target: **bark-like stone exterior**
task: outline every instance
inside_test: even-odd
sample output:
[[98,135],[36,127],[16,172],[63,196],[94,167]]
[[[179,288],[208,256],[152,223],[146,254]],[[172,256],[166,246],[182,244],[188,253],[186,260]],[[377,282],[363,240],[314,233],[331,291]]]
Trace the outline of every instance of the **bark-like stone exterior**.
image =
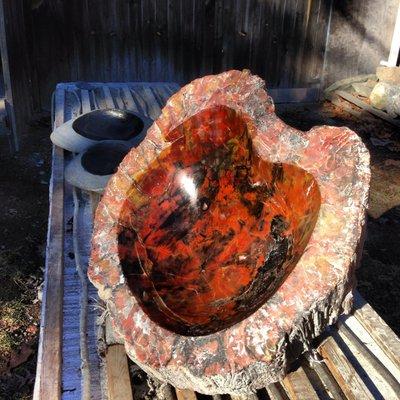
[[[318,335],[342,313],[350,311],[355,268],[361,246],[369,183],[369,154],[357,135],[346,128],[318,127],[304,133],[285,125],[274,113],[274,107],[261,79],[244,71],[231,71],[195,80],[169,99],[159,118],[148,131],[146,139],[126,156],[108,186],[96,212],[89,276],[108,306],[115,330],[124,342],[128,355],[147,372],[180,388],[191,388],[203,393],[245,393],[253,391],[283,377],[291,357],[307,349],[312,338]],[[181,171],[190,172],[186,198],[182,190]],[[204,245],[198,236],[217,239],[214,246]],[[201,195],[191,204],[190,192],[194,187]],[[220,215],[233,217],[225,224],[221,224]]]

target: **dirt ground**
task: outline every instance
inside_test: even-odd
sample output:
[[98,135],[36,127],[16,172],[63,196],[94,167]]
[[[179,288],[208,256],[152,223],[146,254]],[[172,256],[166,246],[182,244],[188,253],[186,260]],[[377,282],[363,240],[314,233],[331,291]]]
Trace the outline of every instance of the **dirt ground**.
[[[51,146],[48,137],[50,130],[50,118],[42,118],[29,127],[22,136],[20,153],[10,157],[7,140],[0,138],[0,345],[0,399],[30,399],[34,382],[40,303],[37,297],[37,290],[42,280],[48,211],[48,189]],[[278,113],[288,124],[303,130],[322,124],[348,126],[359,134],[371,152],[372,176],[372,192],[371,199],[375,218],[368,217],[367,233],[362,262],[357,274],[359,290],[396,333],[400,335],[400,310],[398,306],[400,294],[400,211],[400,133],[390,125],[367,115],[359,120],[325,102],[325,104],[296,107],[278,107]]]
[[21,137],[21,151],[14,156],[10,155],[7,139],[0,137],[0,299],[0,399],[30,399],[33,387],[36,364],[36,354],[40,308],[40,303],[37,297],[38,287],[42,281],[44,262],[48,208],[48,188],[50,164],[50,145],[49,141],[50,119],[44,118],[31,125]]

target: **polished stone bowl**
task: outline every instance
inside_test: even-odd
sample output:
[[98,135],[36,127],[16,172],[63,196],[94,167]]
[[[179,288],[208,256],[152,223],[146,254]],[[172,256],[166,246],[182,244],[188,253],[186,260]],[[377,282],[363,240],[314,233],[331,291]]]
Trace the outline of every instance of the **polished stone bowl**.
[[98,141],[101,140],[121,140],[126,141],[140,134],[144,127],[144,122],[142,117],[132,112],[116,109],[98,109],[82,115],[73,121],[72,128],[81,135],[89,139]]
[[132,293],[151,319],[162,326],[179,334],[193,336],[209,334],[228,327],[244,319],[265,303],[291,271],[302,254],[313,230],[320,206],[320,195],[318,186],[311,174],[293,165],[264,161],[253,151],[251,139],[244,119],[232,109],[223,105],[202,110],[167,135],[174,142],[150,163],[133,186],[121,211],[119,222],[124,228],[119,234],[118,252],[123,272]]
[[90,111],[66,122],[55,129],[51,134],[50,138],[54,144],[66,150],[76,153],[80,153],[92,146],[104,141],[119,141],[133,147],[138,145],[144,138],[148,129],[153,121],[145,116],[130,110],[123,110],[109,108]]

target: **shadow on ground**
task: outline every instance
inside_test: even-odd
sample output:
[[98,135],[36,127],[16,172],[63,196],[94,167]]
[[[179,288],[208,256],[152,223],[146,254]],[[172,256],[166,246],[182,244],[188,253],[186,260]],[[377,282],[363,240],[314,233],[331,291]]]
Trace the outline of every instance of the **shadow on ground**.
[[48,209],[48,193],[50,150],[49,134],[50,130],[50,119],[40,119],[29,127],[21,137],[21,151],[14,155],[10,154],[8,143],[5,138],[0,138],[0,299],[0,399],[30,399],[33,386],[36,367],[36,353],[40,304],[37,296],[43,273]]

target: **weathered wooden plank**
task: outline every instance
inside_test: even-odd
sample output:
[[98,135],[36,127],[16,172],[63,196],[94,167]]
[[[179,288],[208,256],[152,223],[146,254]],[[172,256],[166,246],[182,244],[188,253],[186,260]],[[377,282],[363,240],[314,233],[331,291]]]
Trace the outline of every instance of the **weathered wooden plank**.
[[112,98],[115,104],[115,108],[119,109],[123,109],[125,108],[125,104],[121,96],[121,89],[119,88],[112,88],[111,86],[110,90]]
[[272,383],[266,387],[266,390],[270,399],[273,400],[289,400],[289,398],[280,383]]
[[[48,229],[44,288],[43,293],[41,323],[39,340],[37,370],[34,393],[34,400],[60,399],[61,393],[61,382],[62,354],[61,347],[62,333],[63,271],[64,203],[64,151],[60,148],[53,146],[52,171],[50,183],[50,205]],[[64,122],[64,108],[65,94],[64,90],[56,90],[55,97],[56,112],[55,117],[55,128]]]
[[74,204],[73,223],[73,247],[76,270],[80,280],[79,307],[79,318],[80,322],[79,331],[80,350],[82,382],[82,399],[89,399],[91,390],[90,368],[88,346],[88,284],[86,274],[86,267],[82,264],[81,250],[80,245],[83,241],[81,236],[83,232],[82,226],[80,224],[80,207],[77,189],[73,187],[73,200]]
[[109,400],[133,400],[132,388],[131,386],[128,365],[126,353],[123,345],[113,345],[108,347],[105,359],[106,365],[106,369],[108,393]]
[[333,95],[330,99],[331,103],[345,111],[357,118],[362,118],[362,112],[352,108],[349,104],[349,103],[345,101],[337,95]]
[[110,108],[115,108],[115,106],[113,98],[111,94],[110,88],[105,84],[104,83],[103,89],[105,102],[107,107]]
[[175,389],[176,393],[177,400],[197,400],[197,397],[194,391],[187,389],[179,389],[177,388]]
[[12,150],[19,151],[19,142],[18,138],[25,125],[33,114],[37,91],[32,91],[32,78],[33,74],[31,66],[30,51],[28,47],[29,35],[27,31],[27,24],[25,23],[24,4],[22,0],[8,1],[0,0],[0,50],[2,62],[2,77],[4,82],[6,110],[10,120],[12,136],[10,144]]
[[336,94],[348,101],[352,103],[366,111],[386,121],[395,126],[400,127],[400,121],[391,117],[385,112],[381,110],[379,110],[373,107],[361,100],[347,92],[337,90],[335,93]]
[[134,100],[131,92],[128,86],[126,85],[125,84],[122,88],[122,91],[124,95],[125,105],[126,103],[126,108],[135,112],[139,112],[139,110]]
[[315,360],[310,356],[309,361],[310,367],[318,377],[325,389],[335,400],[345,400],[344,395],[339,385],[330,372],[325,363],[321,360]]
[[[32,24],[30,34],[36,39],[33,43],[35,57],[40,58],[40,62],[35,62],[39,82],[58,76],[58,69],[71,79],[84,79],[90,76],[101,81],[109,79],[113,81],[142,80],[176,80],[186,82],[196,77],[225,69],[249,67],[253,72],[260,74],[275,86],[281,82],[292,87],[299,84],[293,81],[294,61],[299,53],[298,39],[304,32],[297,28],[305,24],[306,17],[303,12],[302,2],[291,0],[286,2],[250,0],[238,0],[233,6],[228,2],[220,0],[204,3],[193,0],[183,1],[179,0],[144,2],[146,1],[98,3],[92,0],[78,1],[74,0],[67,5],[59,2],[51,5],[45,3],[33,13],[27,9],[26,14],[40,21],[50,20],[45,29],[38,28],[37,24]],[[318,60],[318,55],[324,48],[324,29],[316,29],[313,45],[307,54],[300,53],[302,58]],[[314,9],[319,10],[321,0],[312,3]],[[314,13],[317,25],[321,22],[320,13]],[[45,82],[46,91],[55,82]],[[271,64],[269,54],[276,61]],[[281,65],[280,59],[285,59],[285,65]],[[43,93],[42,99],[47,98],[48,93]],[[49,64],[44,63],[49,59],[54,61]],[[273,69],[268,69],[268,65],[272,65]],[[49,75],[46,70],[51,70]]]
[[304,370],[301,366],[297,369],[284,378],[283,384],[289,395],[292,400],[318,400],[319,398]]
[[374,400],[374,397],[368,389],[360,377],[355,369],[332,337],[330,337],[323,342],[319,348],[320,353],[324,359],[327,366],[343,391],[347,398],[351,400],[366,399]]
[[67,89],[66,91],[65,89],[65,120],[73,119],[80,115],[81,113],[81,100],[78,93],[77,94],[77,90],[71,90]]
[[91,111],[90,96],[90,94],[88,90],[81,90],[81,95],[82,109],[82,113],[87,113],[87,112]]
[[[71,186],[65,184],[64,205],[64,226],[66,227],[63,241],[64,251],[64,273],[63,288],[64,292],[63,299],[63,326],[62,349],[62,384],[63,392],[61,398],[63,400],[81,400],[82,388],[81,360],[80,331],[80,319],[76,317],[79,314],[80,306],[79,298],[81,285],[77,275],[74,257],[69,256],[74,253],[73,238],[73,230],[74,206]],[[64,162],[68,162],[69,157],[67,154]],[[69,110],[65,110],[67,115]]]
[[375,377],[375,385],[379,388],[378,380],[383,380],[383,387],[379,390],[382,392],[388,392],[388,388],[386,387],[385,382],[391,389],[392,393],[386,394],[386,396],[395,395],[396,393],[400,394],[400,384],[379,358],[375,356],[360,338],[347,326],[346,322],[340,324],[338,332],[348,345],[350,349],[360,363],[364,360],[372,369],[366,367],[366,372]]
[[354,315],[357,319],[368,332],[374,340],[384,351],[386,355],[399,370],[400,368],[400,339],[366,301],[360,295],[357,290],[354,296],[355,304],[355,308]]
[[338,80],[356,75],[373,73],[384,56],[388,54],[395,22],[397,9],[399,4],[397,0],[387,0],[381,3],[371,0],[365,0],[361,2],[355,1],[351,2],[333,1],[329,36],[327,45],[325,69],[326,81],[328,85]]
[[146,103],[146,109],[149,116],[151,118],[155,120],[160,115],[161,109],[160,105],[157,99],[154,95],[150,88],[147,86],[142,86],[144,87],[135,91],[135,95],[139,95]]

